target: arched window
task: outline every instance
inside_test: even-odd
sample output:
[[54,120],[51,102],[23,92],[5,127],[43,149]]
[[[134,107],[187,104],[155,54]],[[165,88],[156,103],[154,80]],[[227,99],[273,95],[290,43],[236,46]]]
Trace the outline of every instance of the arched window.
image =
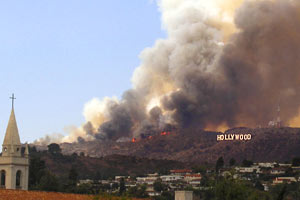
[[5,186],[6,174],[5,170],[1,170],[0,174],[1,178],[0,183],[1,188],[5,188]]
[[16,174],[16,189],[21,188],[21,172],[19,169]]

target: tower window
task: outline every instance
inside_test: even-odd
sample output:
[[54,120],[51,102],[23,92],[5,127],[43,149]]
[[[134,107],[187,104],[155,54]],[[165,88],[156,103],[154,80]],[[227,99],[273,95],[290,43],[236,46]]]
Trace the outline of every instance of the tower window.
[[7,150],[7,148],[5,146],[4,149],[5,153]]
[[1,170],[1,174],[0,172],[1,176],[0,174],[1,177],[0,182],[0,186],[1,188],[5,188],[5,186],[6,174],[5,170]]
[[19,169],[16,174],[16,189],[20,189],[21,187],[21,172]]
[[19,150],[19,148],[17,148],[17,153]]

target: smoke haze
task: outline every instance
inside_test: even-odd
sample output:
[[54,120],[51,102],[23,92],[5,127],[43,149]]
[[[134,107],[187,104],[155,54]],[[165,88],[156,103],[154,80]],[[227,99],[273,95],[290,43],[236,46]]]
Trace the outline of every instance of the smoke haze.
[[[198,0],[162,0],[157,2],[162,14],[162,26],[167,32],[168,37],[156,41],[153,47],[145,49],[140,56],[141,64],[135,71],[132,78],[133,88],[124,93],[121,99],[114,98],[94,99],[87,103],[84,108],[85,124],[78,128],[73,128],[68,136],[62,138],[62,142],[69,141],[101,139],[116,139],[131,137],[137,137],[143,134],[152,134],[163,130],[167,127],[172,126],[179,128],[199,128],[216,130],[222,127],[247,126],[251,127],[264,126],[276,116],[277,106],[281,106],[281,117],[287,126],[289,122],[296,126],[300,120],[297,119],[300,102],[300,60],[298,55],[300,51],[300,3],[296,0],[252,1],[232,0],[223,1],[219,0],[212,1]],[[43,142],[42,138],[36,142]]]

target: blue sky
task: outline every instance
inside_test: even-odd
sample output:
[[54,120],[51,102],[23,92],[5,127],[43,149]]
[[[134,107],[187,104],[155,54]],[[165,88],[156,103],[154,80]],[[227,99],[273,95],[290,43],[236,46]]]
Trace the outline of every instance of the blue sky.
[[79,125],[84,122],[82,111],[84,104],[94,97],[115,96],[121,97],[123,91],[131,87],[130,79],[134,70],[140,63],[139,54],[144,48],[152,46],[156,39],[165,37],[166,33],[162,30],[160,22],[160,14],[156,4],[146,0],[132,0],[128,1],[120,0],[101,1],[97,0],[28,0],[24,1],[18,0],[0,1],[0,141],[2,143],[10,112],[11,104],[9,97],[13,91],[16,97],[15,109],[21,140],[30,142],[46,134],[57,133],[63,133],[64,127],[71,125]]

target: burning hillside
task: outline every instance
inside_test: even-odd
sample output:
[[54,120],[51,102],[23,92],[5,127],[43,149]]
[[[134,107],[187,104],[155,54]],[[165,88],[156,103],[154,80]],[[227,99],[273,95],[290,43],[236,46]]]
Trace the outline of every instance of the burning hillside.
[[[145,49],[141,54],[141,64],[135,71],[132,79],[133,88],[123,93],[122,99],[106,98],[102,100],[94,99],[85,105],[84,114],[87,121],[82,127],[72,130],[69,136],[64,137],[61,141],[106,140],[106,139],[117,140],[121,138],[140,138],[142,134],[151,136],[163,131],[168,127],[175,127],[180,130],[188,129],[215,129],[239,126],[255,127],[266,124],[274,118],[279,103],[282,109],[280,114],[287,124],[293,121],[297,125],[297,118],[300,105],[300,72],[298,54],[300,50],[300,3],[296,0],[271,0],[243,1],[230,0],[222,1],[188,0],[159,0],[158,4],[162,13],[162,23],[169,36],[165,39],[157,40],[153,47]],[[40,143],[51,141],[39,140]]]
[[248,141],[229,141],[217,142],[217,132],[210,132],[199,130],[187,130],[184,132],[171,134],[167,136],[158,134],[150,139],[142,139],[135,142],[120,142],[96,140],[87,142],[77,143],[65,143],[61,144],[64,154],[71,154],[75,152],[79,153],[82,152],[92,157],[101,157],[116,154],[130,156],[136,156],[151,159],[173,160],[178,161],[200,163],[208,163],[215,164],[216,160],[221,156],[228,162],[232,157],[239,162],[244,159],[248,159],[257,162],[268,162],[279,161],[281,162],[290,161],[295,157],[300,157],[299,147],[300,149],[300,129],[292,128],[264,128],[260,129],[237,128],[226,131],[227,134],[233,134],[252,133],[252,139]]

